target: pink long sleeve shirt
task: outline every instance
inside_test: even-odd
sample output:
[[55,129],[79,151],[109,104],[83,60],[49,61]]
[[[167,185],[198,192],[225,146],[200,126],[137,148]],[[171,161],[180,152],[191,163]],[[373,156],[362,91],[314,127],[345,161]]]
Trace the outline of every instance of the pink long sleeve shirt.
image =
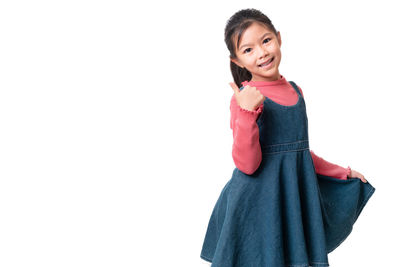
[[[262,158],[261,147],[259,141],[259,129],[256,121],[263,109],[263,103],[255,110],[251,111],[240,107],[236,101],[235,95],[232,95],[230,106],[231,115],[230,126],[233,131],[233,136],[232,157],[237,168],[243,172],[250,175],[256,171],[260,164]],[[280,79],[273,81],[246,81],[242,82],[243,86],[249,85],[254,86],[265,96],[282,105],[293,105],[297,103],[298,95],[294,88],[291,85],[281,74]],[[350,175],[350,167],[345,168],[329,162],[318,156],[310,149],[316,173],[344,180]],[[300,87],[298,87],[303,97],[303,93]]]

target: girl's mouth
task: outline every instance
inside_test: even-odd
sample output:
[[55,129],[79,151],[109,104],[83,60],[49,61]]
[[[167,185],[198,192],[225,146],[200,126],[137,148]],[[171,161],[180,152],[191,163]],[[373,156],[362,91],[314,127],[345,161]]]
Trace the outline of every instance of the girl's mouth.
[[268,61],[268,62],[261,65],[257,65],[261,68],[269,68],[271,65],[274,59],[274,56],[273,58]]

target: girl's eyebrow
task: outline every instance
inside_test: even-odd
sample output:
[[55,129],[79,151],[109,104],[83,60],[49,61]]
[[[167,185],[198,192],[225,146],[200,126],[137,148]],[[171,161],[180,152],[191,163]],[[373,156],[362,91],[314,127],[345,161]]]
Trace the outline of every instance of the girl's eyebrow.
[[[260,41],[266,36],[272,34],[269,32],[265,33],[260,39]],[[244,44],[240,46],[239,49],[240,51],[243,47],[248,46],[252,44],[250,44]]]

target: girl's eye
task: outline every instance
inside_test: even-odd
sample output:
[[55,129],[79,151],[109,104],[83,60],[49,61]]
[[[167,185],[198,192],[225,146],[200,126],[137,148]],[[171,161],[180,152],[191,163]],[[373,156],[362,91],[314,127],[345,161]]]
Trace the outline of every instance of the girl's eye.
[[267,38],[265,39],[264,40],[264,41],[269,39],[270,41],[271,39],[272,38]]
[[[243,51],[245,54],[246,52],[247,51],[252,48],[248,48]],[[268,38],[264,39],[263,44],[265,40],[272,40],[271,39],[271,38]]]

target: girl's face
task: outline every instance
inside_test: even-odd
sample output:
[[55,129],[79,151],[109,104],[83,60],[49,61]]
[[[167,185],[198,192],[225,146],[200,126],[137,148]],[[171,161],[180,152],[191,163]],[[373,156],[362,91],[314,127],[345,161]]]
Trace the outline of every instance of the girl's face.
[[[237,40],[237,35],[235,41],[235,46],[237,59],[231,59],[234,63],[242,68],[246,68],[252,75],[252,81],[272,81],[280,79],[280,74],[278,69],[281,58],[281,50],[280,52],[281,40],[280,33],[278,30],[277,36],[265,26],[255,22],[243,32],[238,50],[236,46]],[[260,65],[270,60],[273,59],[272,62],[267,65],[261,66]]]

